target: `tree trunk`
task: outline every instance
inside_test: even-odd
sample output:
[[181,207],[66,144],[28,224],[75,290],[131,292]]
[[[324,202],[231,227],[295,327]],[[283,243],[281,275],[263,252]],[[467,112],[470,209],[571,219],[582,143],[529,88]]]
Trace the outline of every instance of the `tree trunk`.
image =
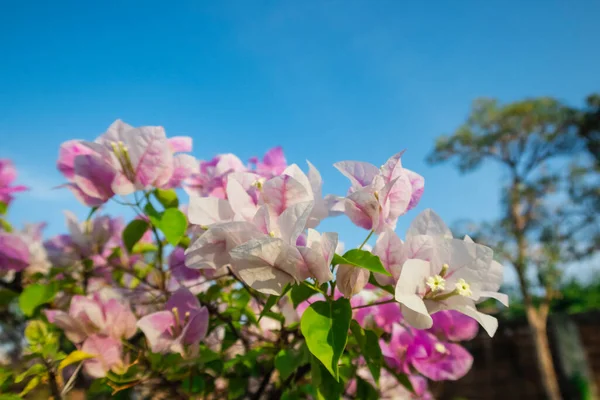
[[536,351],[538,369],[545,393],[548,400],[560,400],[562,399],[554,366],[551,352],[548,340],[547,331],[547,313],[543,310],[538,310],[530,304],[527,308],[527,317],[534,342]]
[[527,217],[523,215],[520,198],[520,178],[514,172],[515,178],[511,188],[509,209],[513,227],[513,234],[517,244],[517,256],[513,263],[518,276],[520,289],[526,310],[528,322],[535,346],[538,371],[548,400],[562,400],[561,395],[549,345],[547,334],[547,318],[549,310],[549,297],[545,300],[538,310],[531,299],[529,284],[525,276],[528,252],[526,234],[528,221]]

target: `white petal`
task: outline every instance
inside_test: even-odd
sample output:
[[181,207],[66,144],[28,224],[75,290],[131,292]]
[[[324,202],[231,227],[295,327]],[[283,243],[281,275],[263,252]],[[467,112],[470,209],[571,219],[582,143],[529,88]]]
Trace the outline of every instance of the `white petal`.
[[233,211],[228,201],[226,200],[214,197],[201,197],[193,195],[194,196],[190,196],[190,203],[188,209],[188,219],[192,224],[208,226],[217,223],[231,221],[234,215]]
[[414,219],[409,228],[407,233],[407,237],[412,236],[419,235],[442,236],[448,238],[452,238],[452,234],[450,230],[438,215],[430,209],[427,209],[422,212]]

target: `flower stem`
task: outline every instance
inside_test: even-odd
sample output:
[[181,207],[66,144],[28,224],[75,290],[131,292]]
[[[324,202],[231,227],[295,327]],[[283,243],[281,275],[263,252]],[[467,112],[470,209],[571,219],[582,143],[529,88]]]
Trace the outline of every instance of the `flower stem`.
[[358,309],[367,308],[369,307],[382,305],[396,302],[396,300],[394,299],[391,299],[387,300],[375,303],[364,305],[357,306],[352,308],[353,310]]
[[371,230],[368,235],[359,247],[359,250],[363,248],[365,244],[366,244],[373,234],[374,232],[374,230]]

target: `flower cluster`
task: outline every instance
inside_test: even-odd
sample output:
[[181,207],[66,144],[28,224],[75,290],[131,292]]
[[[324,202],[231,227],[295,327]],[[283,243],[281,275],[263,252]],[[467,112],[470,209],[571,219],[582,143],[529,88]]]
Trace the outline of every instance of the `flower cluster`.
[[64,331],[65,336],[73,343],[81,346],[81,350],[86,353],[96,355],[93,359],[85,361],[84,367],[89,375],[93,377],[105,377],[108,371],[122,371],[125,367],[122,357],[122,347],[121,340],[131,338],[136,333],[136,318],[124,300],[117,297],[111,292],[104,291],[89,297],[78,295],[72,297],[68,311],[54,310],[46,310],[45,314],[49,321]]
[[168,139],[163,128],[156,126],[147,126],[135,128],[118,119],[100,136],[93,142],[73,140],[61,144],[57,167],[69,181],[67,185],[81,202],[89,206],[100,206],[115,195],[126,195],[153,187],[162,188],[171,188],[179,186],[183,180],[190,176],[196,165],[195,159],[189,155],[176,153],[192,151],[192,139],[188,137],[175,137]]
[[[287,162],[280,146],[269,150],[261,160],[253,157],[246,164],[233,154],[221,154],[206,162],[191,157],[192,138],[166,136],[163,127],[132,127],[119,120],[93,142],[74,140],[62,143],[57,164],[74,196],[91,209],[85,221],[66,211],[68,233],[42,240],[42,225],[31,225],[16,231],[3,217],[14,193],[24,188],[12,185],[15,175],[11,162],[0,161],[0,232],[0,277],[18,301],[19,317],[30,318],[26,354],[44,366],[31,366],[24,376],[34,376],[28,390],[45,381],[53,392],[69,390],[66,366],[77,362],[102,390],[129,390],[147,397],[159,392],[179,398],[236,398],[250,393],[252,398],[339,398],[342,393],[359,398],[371,389],[380,398],[432,398],[428,381],[457,380],[469,372],[474,359],[459,343],[474,338],[480,325],[493,337],[498,320],[477,310],[477,304],[490,297],[508,305],[507,295],[499,293],[503,267],[493,259],[493,250],[468,238],[455,238],[439,216],[427,208],[414,218],[403,239],[394,231],[399,218],[420,204],[425,178],[401,165],[401,152],[388,159],[380,168],[368,163],[347,160],[333,165],[352,182],[345,196],[324,195],[321,174],[309,161],[307,170]],[[337,233],[317,230],[324,219],[342,214],[369,233],[360,247],[343,252]],[[103,204],[111,199],[137,214],[130,222],[104,214]],[[189,204],[181,204],[176,189],[183,189],[189,196]],[[367,243],[374,235],[376,239],[372,248]]]
[[229,174],[225,190],[226,198],[191,196],[188,217],[191,223],[199,226],[206,231],[186,250],[186,264],[188,268],[217,269],[229,266],[246,284],[262,293],[280,295],[287,284],[296,283],[312,278],[320,282],[330,281],[333,277],[329,267],[338,241],[336,233],[319,233],[314,229],[329,213],[325,199],[321,195],[322,180],[317,170],[309,163],[308,176],[295,163],[283,170],[282,174],[266,180],[259,175],[247,172]]

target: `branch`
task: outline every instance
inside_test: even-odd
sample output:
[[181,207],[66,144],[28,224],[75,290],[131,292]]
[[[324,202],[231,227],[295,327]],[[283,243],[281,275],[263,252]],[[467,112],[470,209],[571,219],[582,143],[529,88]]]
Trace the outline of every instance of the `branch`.
[[255,394],[251,396],[251,400],[258,400],[260,399],[268,384],[274,371],[274,367],[271,367],[270,369],[264,377],[258,389]]

